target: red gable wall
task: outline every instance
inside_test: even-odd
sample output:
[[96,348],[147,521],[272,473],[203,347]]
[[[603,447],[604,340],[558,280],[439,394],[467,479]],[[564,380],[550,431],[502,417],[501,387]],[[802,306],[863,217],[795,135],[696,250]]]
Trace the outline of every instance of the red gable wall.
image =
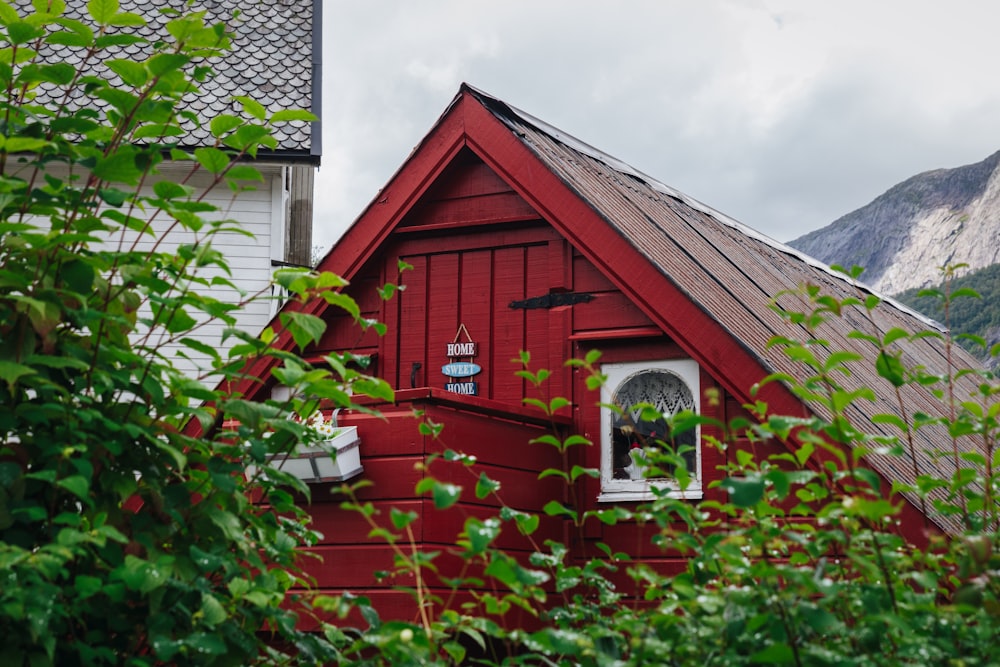
[[[479,516],[499,506],[496,498],[474,498],[475,478],[458,464],[432,473],[466,487],[462,502],[447,514],[430,510],[430,501],[413,493],[426,457],[449,448],[476,455],[491,477],[502,481],[501,498],[512,507],[539,513],[548,499],[563,499],[561,485],[537,481],[537,471],[562,464],[548,447],[528,442],[549,429],[521,400],[536,391],[515,374],[520,350],[530,351],[533,369],[548,368],[553,373],[542,398],[564,395],[573,405],[554,426],[587,436],[596,446],[575,449],[571,463],[600,467],[600,417],[597,394],[586,389],[583,375],[562,365],[563,360],[600,348],[605,363],[691,357],[692,353],[664,332],[698,329],[703,415],[725,421],[743,413],[737,394],[765,374],[747,359],[751,356],[677,290],[654,294],[649,285],[664,278],[629,251],[629,245],[599,225],[569,192],[554,192],[553,174],[538,177],[535,187],[548,187],[547,196],[515,190],[494,162],[484,163],[474,142],[488,136],[499,145],[508,141],[497,124],[480,126],[472,137],[464,131],[465,116],[453,108],[320,267],[349,277],[349,292],[361,306],[363,316],[387,323],[387,335],[362,334],[350,318],[316,303],[306,308],[327,318],[328,332],[306,355],[317,358],[330,351],[349,351],[373,357],[372,371],[397,389],[398,406],[381,406],[387,421],[351,414],[341,415],[341,424],[358,425],[366,478],[374,484],[363,495],[386,513],[391,506],[418,512],[416,540],[431,550],[448,546],[468,516]],[[318,550],[326,559],[312,569],[321,586],[383,596],[402,617],[413,611],[410,601],[389,589],[400,581],[375,581],[370,571],[391,566],[391,549],[368,538],[369,527],[343,511],[320,490],[314,492],[316,524],[328,537]],[[577,558],[591,554],[598,540],[669,570],[684,567],[683,555],[658,553],[635,525],[606,526],[592,521],[585,534],[570,535],[566,525],[550,517],[533,543],[505,527],[505,544],[524,557],[548,535],[575,544]],[[477,342],[478,397],[444,393],[446,345],[456,340]],[[741,440],[725,453],[702,447],[705,497],[723,493],[708,484],[735,449],[751,445]],[[582,477],[575,490],[578,510],[597,508],[600,481]],[[418,434],[414,409],[446,425],[440,443]],[[767,387],[778,410],[803,415],[803,407],[777,384]],[[406,285],[390,302],[379,299],[377,288],[389,282]],[[566,201],[558,216],[528,201]],[[644,294],[643,309],[615,285]],[[467,113],[482,120],[486,112],[472,105]],[[567,218],[586,220],[567,232]],[[267,369],[261,364],[250,372],[264,378]],[[634,276],[632,282],[621,282],[620,274]],[[721,435],[705,428],[702,437]],[[518,161],[520,173],[532,167]]]

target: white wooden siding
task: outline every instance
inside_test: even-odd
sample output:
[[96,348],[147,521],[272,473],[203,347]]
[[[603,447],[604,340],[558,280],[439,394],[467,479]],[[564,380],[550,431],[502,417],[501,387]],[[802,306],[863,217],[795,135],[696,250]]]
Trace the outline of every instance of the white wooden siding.
[[[264,177],[264,183],[255,183],[256,189],[235,194],[224,184],[216,187],[204,198],[221,209],[216,213],[205,215],[209,220],[232,220],[254,236],[250,237],[234,232],[220,232],[211,240],[212,246],[223,254],[229,264],[231,275],[227,277],[239,287],[239,291],[225,286],[194,286],[197,291],[206,291],[219,300],[235,303],[252,296],[259,295],[236,314],[238,328],[256,336],[275,314],[278,306],[271,289],[273,271],[272,259],[282,260],[286,219],[285,166],[274,164],[254,164]],[[175,226],[170,218],[161,214],[153,219],[152,234],[145,234],[137,240],[138,233],[128,230],[111,236],[107,243],[133,245],[138,250],[151,250],[155,246],[159,251],[173,252],[183,244],[192,244],[204,237],[204,232],[198,233]],[[165,356],[175,361],[177,366],[194,377],[206,378],[210,369],[207,358],[175,341],[170,341],[162,337],[153,342]],[[222,342],[222,334],[226,327],[219,322],[206,322],[190,335],[218,350],[225,359],[236,341],[232,338]],[[160,178],[178,182],[186,175],[189,167],[169,163],[160,166]],[[188,182],[200,195],[211,181],[200,174]],[[216,266],[199,270],[198,275],[209,278],[223,274]],[[189,313],[201,322],[205,319],[196,313]],[[180,357],[181,351],[191,359]],[[152,194],[152,182],[147,189]]]

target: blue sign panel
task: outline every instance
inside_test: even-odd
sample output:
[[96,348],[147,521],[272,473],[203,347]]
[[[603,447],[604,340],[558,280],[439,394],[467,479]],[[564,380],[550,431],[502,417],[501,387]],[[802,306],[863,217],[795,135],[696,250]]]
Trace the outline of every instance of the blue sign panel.
[[466,377],[471,377],[481,372],[481,366],[477,364],[469,362],[452,362],[442,366],[442,373],[446,376],[455,378]]

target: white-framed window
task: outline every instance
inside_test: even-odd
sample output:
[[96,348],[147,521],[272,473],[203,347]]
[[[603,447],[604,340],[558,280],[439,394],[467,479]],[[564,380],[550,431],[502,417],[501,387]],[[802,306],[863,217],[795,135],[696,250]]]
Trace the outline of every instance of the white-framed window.
[[[672,489],[676,497],[702,498],[700,427],[672,437],[663,418],[651,419],[652,414],[636,406],[655,406],[656,412],[662,415],[672,415],[687,409],[700,414],[700,384],[698,363],[690,359],[603,364],[601,369],[607,380],[601,392],[601,488],[600,501],[621,501],[644,500],[653,497],[651,487]],[[643,458],[646,452],[666,444],[683,455],[692,483],[683,491],[672,477],[650,477]],[[611,410],[610,405],[618,406],[620,410]]]

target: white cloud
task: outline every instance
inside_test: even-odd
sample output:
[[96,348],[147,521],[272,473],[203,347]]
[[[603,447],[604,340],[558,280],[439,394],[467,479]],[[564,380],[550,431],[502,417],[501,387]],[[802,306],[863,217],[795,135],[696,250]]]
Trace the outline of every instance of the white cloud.
[[995,28],[1000,18],[1000,3],[954,0],[948,3],[914,0],[634,0],[625,4],[593,0],[511,0],[500,5],[472,0],[325,2],[324,161],[318,186],[316,240],[328,246],[364,208],[438,118],[463,80],[474,84],[782,241],[826,224],[916,172],[978,161],[1000,148],[1000,93],[995,92]]

